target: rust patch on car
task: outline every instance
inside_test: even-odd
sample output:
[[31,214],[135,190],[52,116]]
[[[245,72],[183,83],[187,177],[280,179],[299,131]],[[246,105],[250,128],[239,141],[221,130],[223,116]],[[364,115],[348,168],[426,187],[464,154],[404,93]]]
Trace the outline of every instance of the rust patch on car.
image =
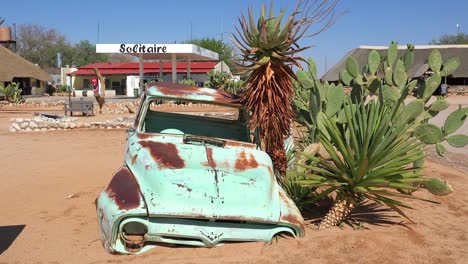
[[231,147],[241,147],[251,149],[255,149],[256,147],[256,145],[251,143],[228,140],[227,142],[226,140],[226,146]]
[[140,195],[139,188],[135,181],[132,174],[126,167],[120,169],[113,177],[111,181],[107,187],[105,191],[110,198],[114,200],[119,209],[123,210],[127,210],[139,207],[140,205]]
[[266,218],[256,217],[247,217],[239,215],[237,216],[225,216],[219,217],[219,220],[223,220],[240,221],[250,222],[265,223],[273,223],[270,219]]
[[214,169],[216,169],[216,165],[215,161],[213,157],[213,149],[211,148],[206,148],[208,163],[208,165],[212,167]]
[[132,156],[131,161],[132,165],[135,165],[136,161],[138,157],[138,154],[134,154],[136,155]]
[[176,97],[183,98],[187,97],[191,95],[195,95],[199,96],[201,95],[213,97],[211,101],[223,104],[230,104],[241,105],[241,99],[239,96],[220,90],[215,90],[208,92],[206,90],[207,88],[204,89],[196,86],[187,85],[175,83],[161,82],[157,82],[150,85],[153,86],[164,95]]
[[137,136],[139,139],[145,139],[152,138],[153,136],[152,134],[142,133],[138,133]]
[[177,187],[186,189],[188,192],[192,192],[192,188],[190,188],[182,184],[176,184]]
[[249,158],[247,158],[247,153],[246,155],[245,151],[242,151],[237,159],[235,163],[235,170],[238,171],[246,171],[244,170],[250,169],[257,168],[259,165],[255,158],[255,157],[253,154],[249,153]]
[[139,144],[143,147],[148,149],[151,155],[159,166],[159,168],[178,169],[185,167],[185,163],[183,159],[179,155],[176,145],[172,143],[165,143],[146,141],[140,141]]
[[281,216],[281,220],[291,224],[294,225],[299,226],[302,231],[304,234],[305,226],[304,222],[295,215],[291,214],[286,214]]
[[[299,226],[302,230],[303,234],[304,233],[305,227],[304,221],[297,216],[298,215],[287,213],[286,213],[281,216],[281,220],[291,224]],[[279,194],[280,199],[284,201],[287,205],[291,207],[295,206],[291,199],[287,196],[284,192],[280,191]]]
[[284,202],[290,206],[291,206],[291,200],[290,198],[286,196],[284,192],[280,191],[279,194],[280,199],[284,201]]

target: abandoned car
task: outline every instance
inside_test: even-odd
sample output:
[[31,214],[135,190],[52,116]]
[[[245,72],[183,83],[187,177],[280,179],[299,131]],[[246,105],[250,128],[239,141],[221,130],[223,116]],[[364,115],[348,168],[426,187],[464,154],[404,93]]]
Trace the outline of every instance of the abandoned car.
[[[248,128],[248,115],[240,103],[240,97],[219,90],[167,83],[152,83],[143,95],[133,128],[128,130],[124,164],[115,174],[107,187],[96,199],[97,216],[100,229],[100,237],[106,250],[111,253],[134,254],[143,252],[161,243],[211,247],[225,242],[240,241],[271,241],[276,235],[287,234],[295,237],[304,235],[304,221],[295,205],[276,181],[270,157],[260,149],[259,144]],[[187,109],[203,108],[216,109],[207,114],[168,112],[162,101],[176,103],[184,102],[193,106]]]

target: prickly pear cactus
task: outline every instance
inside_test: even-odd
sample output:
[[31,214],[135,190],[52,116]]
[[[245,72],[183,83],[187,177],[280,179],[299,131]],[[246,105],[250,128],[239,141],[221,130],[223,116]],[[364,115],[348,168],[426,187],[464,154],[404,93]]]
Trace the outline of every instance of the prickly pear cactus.
[[317,77],[315,62],[309,58],[308,63],[309,67],[307,71],[298,71],[296,75],[299,81],[295,83],[296,92],[293,101],[293,107],[295,110],[297,117],[296,121],[300,124],[307,128],[308,132],[307,144],[318,142],[317,136],[316,132],[319,126],[319,113],[324,112],[328,118],[337,118],[343,107],[345,96],[344,88],[342,84],[330,84],[326,81],[322,83]]
[[434,144],[437,152],[440,156],[444,156],[446,149],[442,143],[443,141],[447,141],[449,145],[456,148],[460,148],[465,147],[468,143],[468,135],[458,134],[453,135],[464,123],[465,120],[468,115],[468,108],[461,108],[461,107],[450,114],[446,119],[443,127],[438,127],[432,124],[426,123],[420,125],[414,129],[414,134],[419,140],[425,144]]
[[[408,70],[414,59],[414,45],[407,45],[406,51],[399,57],[397,42],[392,42],[386,53],[380,53],[374,50],[368,54],[367,64],[363,68],[362,72],[358,71],[361,67],[353,57],[348,57],[345,69],[340,72],[340,79],[343,84],[352,88],[350,97],[354,103],[368,100],[368,96],[375,96],[395,108],[395,113],[402,114],[404,118],[396,114],[401,119],[395,121],[400,122],[406,121],[414,126],[414,135],[425,144],[434,145],[438,154],[442,156],[447,151],[442,143],[446,140],[452,147],[463,147],[467,145],[467,136],[461,135],[452,135],[458,128],[462,126],[466,116],[467,109],[454,111],[449,117],[442,128],[429,124],[429,120],[448,108],[449,104],[445,98],[439,96],[436,101],[429,103],[430,98],[440,85],[443,77],[452,74],[460,64],[459,58],[452,58],[444,62],[441,53],[435,49],[429,55],[427,62],[433,74],[423,81],[411,80],[408,74]],[[407,104],[405,100],[418,84],[417,99]],[[338,122],[343,121],[343,118],[338,118]],[[338,116],[343,111],[337,111]]]

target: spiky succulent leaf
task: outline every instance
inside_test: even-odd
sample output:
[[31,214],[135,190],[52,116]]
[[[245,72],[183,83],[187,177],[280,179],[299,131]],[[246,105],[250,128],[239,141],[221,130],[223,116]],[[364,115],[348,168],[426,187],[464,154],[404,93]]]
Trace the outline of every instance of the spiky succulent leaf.
[[414,129],[414,133],[417,138],[422,142],[426,144],[435,144],[441,142],[444,137],[444,134],[440,128],[432,124],[425,123],[418,126]]
[[398,43],[396,42],[392,42],[387,51],[387,67],[392,67],[396,60],[398,55]]
[[359,83],[353,81],[352,84],[352,89],[350,95],[352,102],[357,103],[361,102],[363,99],[363,88],[361,84],[357,84]]
[[438,154],[438,155],[443,157],[445,155],[446,151],[445,147],[440,143],[437,143],[436,146],[436,151]]
[[435,177],[433,177],[423,182],[423,186],[430,192],[435,195],[447,195],[453,192],[453,188],[445,181],[439,178]]
[[357,77],[359,72],[358,71],[359,67],[357,61],[351,56],[349,56],[346,63],[346,69],[349,74],[351,77],[355,78]]
[[468,145],[468,136],[463,134],[456,134],[458,135],[454,135],[447,137],[447,141],[451,147],[460,148],[467,146],[465,145]]
[[463,125],[466,118],[468,114],[468,108],[460,108],[455,111],[451,113],[450,114],[445,121],[444,126],[444,131],[445,135],[449,135],[457,130]]
[[432,103],[429,108],[429,111],[438,112],[442,111],[448,108],[449,106],[449,104],[447,100],[445,99],[439,99],[438,97],[438,100]]
[[448,60],[448,61],[443,64],[443,67],[441,71],[441,76],[445,77],[450,75],[454,73],[459,66],[460,65],[460,61],[458,57],[455,57]]
[[432,71],[433,70],[435,72],[439,72],[441,68],[442,62],[442,57],[440,51],[436,49],[435,49],[431,51],[431,52],[428,59],[428,63]]
[[352,104],[346,104],[341,110],[338,115],[337,122],[341,124],[343,124],[347,122],[346,116],[346,112],[350,112],[352,116],[356,111],[356,105]]
[[373,50],[369,53],[368,57],[368,61],[367,66],[368,64],[368,71],[371,73],[369,74],[375,75],[380,65],[380,55],[376,50]]
[[350,85],[351,82],[353,78],[348,72],[347,70],[344,70],[340,71],[340,79],[343,84],[347,86]]

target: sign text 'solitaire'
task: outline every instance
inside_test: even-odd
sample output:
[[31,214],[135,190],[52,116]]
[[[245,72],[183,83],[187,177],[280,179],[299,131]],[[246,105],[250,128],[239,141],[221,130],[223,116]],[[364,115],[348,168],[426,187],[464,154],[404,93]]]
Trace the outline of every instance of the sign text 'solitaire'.
[[119,51],[122,53],[166,53],[167,51],[167,47],[165,46],[159,46],[155,44],[151,45],[139,44],[131,45],[121,44],[120,47]]

